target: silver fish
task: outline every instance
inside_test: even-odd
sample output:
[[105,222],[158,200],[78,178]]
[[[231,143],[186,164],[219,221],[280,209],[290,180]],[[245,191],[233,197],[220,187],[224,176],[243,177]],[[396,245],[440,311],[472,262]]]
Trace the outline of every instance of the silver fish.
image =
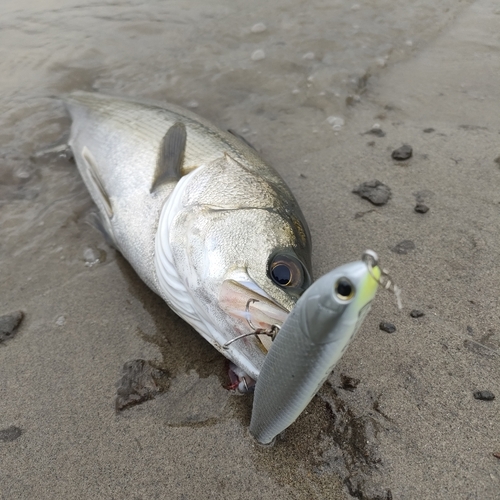
[[64,99],[72,120],[70,146],[83,179],[100,212],[104,231],[146,284],[217,349],[254,379],[258,378],[267,350],[258,337],[250,336],[228,344],[234,338],[257,329],[268,331],[283,322],[301,294],[311,284],[311,246],[309,230],[296,200],[280,176],[258,156],[254,150],[238,138],[217,128],[202,118],[175,106],[133,101],[94,93],[74,92]]
[[320,388],[350,343],[366,316],[374,299],[381,275],[376,254],[371,251],[366,251],[361,261],[351,263],[334,269],[319,279],[309,287],[298,301],[281,328],[268,353],[256,384],[250,428],[251,433],[261,444],[271,444],[276,436],[294,422]]

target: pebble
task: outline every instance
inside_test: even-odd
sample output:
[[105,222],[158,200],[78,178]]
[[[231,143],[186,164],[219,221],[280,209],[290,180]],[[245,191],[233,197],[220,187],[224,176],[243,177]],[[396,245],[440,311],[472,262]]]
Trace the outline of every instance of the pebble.
[[262,60],[266,57],[265,52],[261,49],[257,49],[252,53],[251,58],[253,61],[257,61]]
[[378,206],[383,205],[387,203],[391,196],[391,191],[389,187],[376,179],[362,183],[356,188],[352,192],[369,201],[373,204]]
[[493,161],[496,163],[499,165],[500,165],[500,156],[498,157]]
[[304,59],[311,60],[315,59],[315,53],[313,52],[307,52],[301,57]]
[[383,137],[387,134],[379,127],[372,127],[372,128],[363,134],[367,135],[365,134],[370,134],[379,137]]
[[0,343],[1,343],[14,337],[20,324],[24,317],[24,313],[21,311],[16,311],[5,315],[0,316]]
[[426,205],[422,203],[417,203],[414,209],[415,212],[425,214],[423,213],[427,213],[429,211],[429,207]]
[[0,430],[0,441],[7,442],[11,442],[19,438],[22,434],[22,429],[18,427],[14,426],[10,426],[10,427],[3,429]]
[[410,316],[413,318],[417,318],[422,317],[426,314],[423,311],[414,309],[410,312]]
[[22,180],[26,180],[30,179],[34,172],[34,169],[26,165],[21,165],[14,169],[14,174],[18,179]]
[[193,109],[199,107],[199,102],[196,100],[193,99],[189,101],[186,104],[187,107]]
[[395,160],[399,161],[403,161],[408,159],[412,157],[412,155],[413,151],[411,146],[406,144],[405,144],[399,148],[396,149],[392,152],[391,157]]
[[482,390],[484,391],[475,391],[473,394],[475,399],[487,401],[491,401],[495,399],[495,395],[490,391],[486,390]]
[[255,24],[251,27],[251,32],[254,33],[261,33],[267,30],[267,26],[264,23],[260,22]]
[[357,387],[360,382],[360,379],[353,378],[343,374],[342,373],[340,377],[341,379],[341,385],[342,389],[350,391],[354,391]]
[[406,254],[416,248],[414,242],[411,240],[403,240],[391,249],[394,253],[401,254]]
[[[345,100],[346,105],[349,106],[353,106],[357,103],[361,101],[361,97],[360,96],[356,94],[357,95],[348,95]],[[334,95],[339,98],[339,94],[335,93]]]
[[435,131],[435,129],[431,127],[429,128],[423,129],[423,132],[426,133],[431,133]]
[[344,126],[345,122],[345,121],[342,117],[338,116],[330,116],[327,118],[327,122],[331,125],[334,130],[339,130]]
[[500,452],[496,453],[494,451],[493,455],[495,458],[500,459]]
[[396,326],[393,324],[389,322],[380,322],[379,326],[380,330],[384,331],[388,333],[394,333],[396,330]]
[[99,252],[95,249],[91,247],[88,247],[84,249],[83,253],[83,257],[85,264],[86,267],[92,267],[97,264],[100,263],[100,252]]
[[58,326],[64,326],[66,324],[66,320],[65,316],[60,316],[56,319],[55,324]]
[[120,411],[143,402],[154,398],[158,393],[163,392],[167,389],[170,383],[170,379],[168,375],[165,371],[155,368],[147,361],[140,359],[125,362],[122,371],[122,376],[120,380],[117,384],[117,394],[115,404],[116,410]]

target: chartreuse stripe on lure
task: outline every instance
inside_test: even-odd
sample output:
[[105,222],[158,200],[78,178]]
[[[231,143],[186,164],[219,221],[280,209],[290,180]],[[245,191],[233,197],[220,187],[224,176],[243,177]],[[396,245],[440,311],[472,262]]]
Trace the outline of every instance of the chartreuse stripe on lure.
[[362,260],[338,267],[320,278],[305,291],[283,324],[270,349],[263,365],[256,385],[250,429],[251,434],[262,444],[270,444],[277,435],[293,423],[305,408],[329,375],[354,337],[369,310],[376,293],[381,273],[375,252],[366,251]]

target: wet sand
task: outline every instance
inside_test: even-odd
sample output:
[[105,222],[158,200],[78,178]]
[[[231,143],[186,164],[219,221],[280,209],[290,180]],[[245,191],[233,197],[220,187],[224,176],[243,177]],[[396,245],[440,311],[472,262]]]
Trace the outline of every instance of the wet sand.
[[[436,13],[425,1],[411,12],[380,1],[378,18],[364,3],[330,6],[324,3],[281,2],[252,11],[242,3],[189,4],[95,3],[80,8],[77,2],[5,3],[2,21],[2,72],[0,184],[0,315],[20,310],[26,314],[15,334],[0,343],[0,499],[48,498],[389,499],[496,499],[500,484],[500,400],[499,257],[500,175],[500,10],[493,0],[471,2],[447,3]],[[363,327],[332,376],[299,419],[273,448],[258,448],[247,433],[252,398],[228,393],[225,360],[140,281],[126,261],[86,222],[94,207],[74,166],[62,158],[32,156],[66,132],[69,122],[60,103],[48,97],[79,88],[168,100],[191,107],[204,116],[245,136],[284,177],[299,201],[312,231],[316,277],[372,247],[403,291],[403,310],[399,312],[391,293],[380,293]],[[120,413],[115,410],[117,388],[125,362],[143,359],[165,375],[164,393]],[[359,184],[376,178],[390,187],[393,196],[380,208],[351,192]],[[404,162],[391,159],[391,152],[404,144],[412,145],[414,155]],[[475,398],[473,392],[488,390],[497,396],[492,402]],[[394,334],[378,329],[381,321],[395,324]],[[257,22],[267,23],[263,33],[250,31]],[[417,202],[430,207],[427,213],[415,213]],[[251,60],[255,50],[264,50],[265,59]],[[421,310],[425,315],[411,318],[411,310]],[[374,125],[386,135],[368,133]]]

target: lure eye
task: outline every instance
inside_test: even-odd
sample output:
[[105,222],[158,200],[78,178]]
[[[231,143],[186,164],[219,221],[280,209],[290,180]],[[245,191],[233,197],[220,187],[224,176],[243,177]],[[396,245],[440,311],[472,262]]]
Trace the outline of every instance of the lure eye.
[[338,298],[344,301],[350,300],[354,296],[355,292],[354,286],[352,284],[347,278],[340,278],[335,285],[335,292]]
[[297,260],[289,256],[283,255],[278,255],[273,258],[269,268],[269,275],[274,282],[281,287],[286,288],[296,288],[301,287],[304,281],[304,274],[302,266]]

